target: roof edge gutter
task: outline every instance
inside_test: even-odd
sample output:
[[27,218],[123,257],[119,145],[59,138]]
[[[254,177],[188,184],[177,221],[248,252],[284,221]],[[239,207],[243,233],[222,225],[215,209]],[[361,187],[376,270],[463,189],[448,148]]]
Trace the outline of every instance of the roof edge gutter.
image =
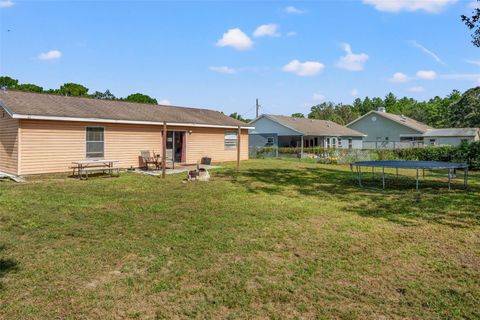
[[[126,120],[107,119],[95,118],[88,118],[66,117],[46,116],[32,115],[28,115],[9,113],[11,117],[15,119],[34,120],[66,121],[83,122],[107,123],[130,124],[155,125],[163,125],[163,122],[146,121]],[[204,124],[194,123],[183,123],[167,122],[167,126],[186,126],[193,127],[216,128],[222,128],[235,129],[239,126],[215,125]],[[240,126],[241,129],[254,129],[254,127],[250,126]],[[6,109],[7,113],[9,111],[2,105]]]

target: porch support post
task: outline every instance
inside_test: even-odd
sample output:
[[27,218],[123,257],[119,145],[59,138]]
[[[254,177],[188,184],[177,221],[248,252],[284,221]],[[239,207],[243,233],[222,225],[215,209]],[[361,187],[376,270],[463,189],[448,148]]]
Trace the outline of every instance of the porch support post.
[[164,120],[163,124],[162,147],[162,178],[165,178],[166,176],[166,152],[167,134],[167,125],[165,121]]
[[304,141],[304,137],[302,134],[301,139],[301,148],[300,159],[303,159],[303,155]]
[[241,143],[241,128],[242,127],[238,126],[237,139],[237,170],[239,170],[240,166],[240,161],[241,149],[240,151]]

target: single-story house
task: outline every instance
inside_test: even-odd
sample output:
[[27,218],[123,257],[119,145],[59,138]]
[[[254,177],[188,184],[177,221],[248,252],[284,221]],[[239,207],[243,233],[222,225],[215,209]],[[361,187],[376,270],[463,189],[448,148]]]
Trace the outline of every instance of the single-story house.
[[249,142],[250,148],[269,147],[312,147],[362,149],[362,144],[363,134],[331,121],[302,118],[298,118],[278,115],[263,114],[255,119],[249,124],[255,128],[249,130]]
[[240,160],[248,160],[248,130],[250,126],[229,117],[218,111],[183,107],[143,104],[127,102],[0,90],[0,171],[18,175],[38,174],[68,171],[73,162],[84,159],[117,159],[121,168],[140,167],[141,163],[140,152],[145,149],[160,155],[162,151],[162,135],[164,122],[167,126],[167,150],[176,163],[193,164],[205,157],[210,157],[213,162],[233,161],[237,159],[238,132],[240,132]]
[[378,111],[371,111],[353,121],[347,125],[347,127],[363,133],[365,137],[363,141],[363,145],[364,149],[388,148],[395,148],[430,145],[457,145],[464,141],[479,141],[479,128],[459,128],[437,129],[431,127],[423,123],[402,115],[387,113],[385,109],[380,107]]
[[429,129],[423,134],[424,138],[424,143],[427,145],[457,145],[464,141],[471,142],[480,141],[480,128],[447,128],[445,129]]

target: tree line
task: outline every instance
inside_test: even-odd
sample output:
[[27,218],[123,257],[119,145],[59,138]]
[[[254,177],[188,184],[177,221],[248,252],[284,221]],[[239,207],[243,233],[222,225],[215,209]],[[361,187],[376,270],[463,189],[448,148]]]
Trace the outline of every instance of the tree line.
[[[357,97],[351,105],[331,102],[324,102],[311,107],[310,113],[308,113],[307,118],[314,119],[329,120],[344,125],[373,110],[377,110],[380,108],[385,108],[387,112],[406,116],[436,128],[461,127],[480,127],[480,87],[476,87],[468,90],[462,94],[457,90],[453,90],[451,93],[444,97],[437,96],[427,101],[418,101],[412,98],[404,97],[399,99],[392,93],[387,94],[384,98],[376,97],[370,98],[366,96],[363,100]],[[291,117],[305,117],[303,113],[294,113]]]
[[157,100],[145,94],[139,93],[130,94],[126,97],[117,97],[107,89],[105,92],[96,91],[89,95],[89,88],[77,83],[65,83],[56,89],[48,89],[46,90],[42,87],[35,84],[27,83],[21,83],[16,79],[6,76],[0,76],[0,88],[19,91],[52,94],[68,96],[92,98],[106,100],[115,100],[133,102],[151,104],[158,104]]

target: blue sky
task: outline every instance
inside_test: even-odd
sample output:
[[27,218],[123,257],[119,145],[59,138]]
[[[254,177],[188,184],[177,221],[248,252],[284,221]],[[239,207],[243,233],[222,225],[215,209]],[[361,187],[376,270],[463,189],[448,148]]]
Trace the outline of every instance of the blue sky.
[[259,98],[265,113],[288,114],[295,112],[308,113],[310,106],[324,100],[351,104],[355,97],[382,96],[391,91],[398,96],[411,96],[421,100],[438,95],[444,96],[454,89],[463,91],[480,83],[480,49],[471,46],[469,32],[459,19],[459,15],[471,12],[475,2],[455,0],[377,0],[300,2],[268,1],[174,1],[34,1],[0,0],[0,74],[17,78],[22,82],[36,83],[46,88],[56,88],[67,81],[86,85],[91,92],[109,90],[119,97],[136,92],[146,93],[164,102],[178,105],[213,108],[228,113],[236,111],[249,118],[254,115],[255,98]]

